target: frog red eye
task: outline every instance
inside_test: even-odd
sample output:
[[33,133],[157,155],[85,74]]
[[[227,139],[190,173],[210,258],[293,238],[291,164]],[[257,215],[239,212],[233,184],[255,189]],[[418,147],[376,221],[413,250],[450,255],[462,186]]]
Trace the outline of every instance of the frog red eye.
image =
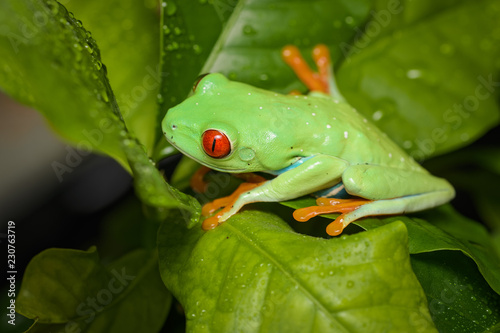
[[194,85],[193,83],[193,87],[192,89],[194,93],[198,85],[203,78],[209,74],[210,73],[206,73],[204,74],[199,75],[195,81]]
[[211,129],[204,132],[202,136],[202,145],[205,153],[211,157],[219,159],[225,157],[229,155],[231,151],[231,145],[229,140],[227,136],[223,133],[217,130]]

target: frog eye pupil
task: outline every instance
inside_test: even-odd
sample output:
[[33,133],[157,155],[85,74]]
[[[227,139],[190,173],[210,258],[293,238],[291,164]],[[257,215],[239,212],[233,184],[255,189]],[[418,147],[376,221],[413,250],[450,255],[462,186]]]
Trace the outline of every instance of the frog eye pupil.
[[209,74],[210,73],[205,73],[200,75],[199,75],[195,81],[194,85],[193,83],[193,89],[192,87],[193,92],[195,92],[198,85],[203,78]]
[[204,132],[202,136],[202,147],[206,154],[213,158],[217,158],[217,159],[225,157],[229,155],[231,151],[231,144],[227,136],[223,133],[217,130],[211,129]]

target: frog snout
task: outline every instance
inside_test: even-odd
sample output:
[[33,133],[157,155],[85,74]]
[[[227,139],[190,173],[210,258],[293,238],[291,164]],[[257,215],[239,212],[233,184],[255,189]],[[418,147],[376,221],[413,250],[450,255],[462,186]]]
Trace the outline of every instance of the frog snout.
[[174,134],[176,132],[174,132],[177,128],[178,127],[176,122],[173,121],[167,117],[165,117],[162,123],[162,127],[163,133],[167,139],[168,141],[173,140]]

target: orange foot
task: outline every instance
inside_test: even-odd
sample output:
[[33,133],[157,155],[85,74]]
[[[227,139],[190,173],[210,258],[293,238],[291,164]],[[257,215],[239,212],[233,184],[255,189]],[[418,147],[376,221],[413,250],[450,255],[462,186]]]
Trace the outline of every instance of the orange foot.
[[305,207],[294,211],[293,215],[296,220],[300,222],[304,222],[320,214],[341,213],[336,219],[327,226],[326,231],[330,236],[336,236],[342,233],[343,229],[350,223],[344,223],[344,218],[346,214],[355,210],[361,206],[373,202],[372,200],[360,199],[346,199],[324,198],[318,198],[316,202],[318,206]]
[[241,194],[261,185],[262,181],[258,183],[243,183],[230,195],[226,197],[220,198],[213,201],[204,205],[202,209],[202,215],[207,216],[213,213],[219,209],[225,207],[217,213],[217,214],[209,218],[205,219],[202,225],[202,230],[208,230],[213,229],[220,224],[219,220],[224,214],[228,212],[232,209],[234,204]]
[[320,44],[313,49],[313,57],[318,69],[317,73],[311,70],[301,55],[297,47],[290,45],[285,46],[282,51],[282,58],[294,71],[301,81],[312,91],[320,91],[325,93],[329,93],[329,86],[328,81],[331,69],[331,65],[329,51],[326,45]]

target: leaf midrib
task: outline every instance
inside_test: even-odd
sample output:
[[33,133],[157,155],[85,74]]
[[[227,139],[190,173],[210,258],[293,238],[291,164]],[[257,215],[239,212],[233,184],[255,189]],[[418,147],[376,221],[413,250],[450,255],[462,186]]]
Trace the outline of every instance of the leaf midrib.
[[307,298],[309,298],[316,307],[324,312],[331,320],[335,322],[339,325],[343,327],[344,332],[349,332],[341,322],[335,318],[335,316],[321,303],[305,285],[303,285],[302,281],[297,279],[292,275],[290,271],[285,268],[285,266],[278,262],[271,254],[264,250],[260,243],[256,240],[251,240],[246,234],[242,232],[230,223],[226,223],[226,228],[228,228],[234,233],[250,247],[255,250],[268,260],[291,281],[298,285]]

